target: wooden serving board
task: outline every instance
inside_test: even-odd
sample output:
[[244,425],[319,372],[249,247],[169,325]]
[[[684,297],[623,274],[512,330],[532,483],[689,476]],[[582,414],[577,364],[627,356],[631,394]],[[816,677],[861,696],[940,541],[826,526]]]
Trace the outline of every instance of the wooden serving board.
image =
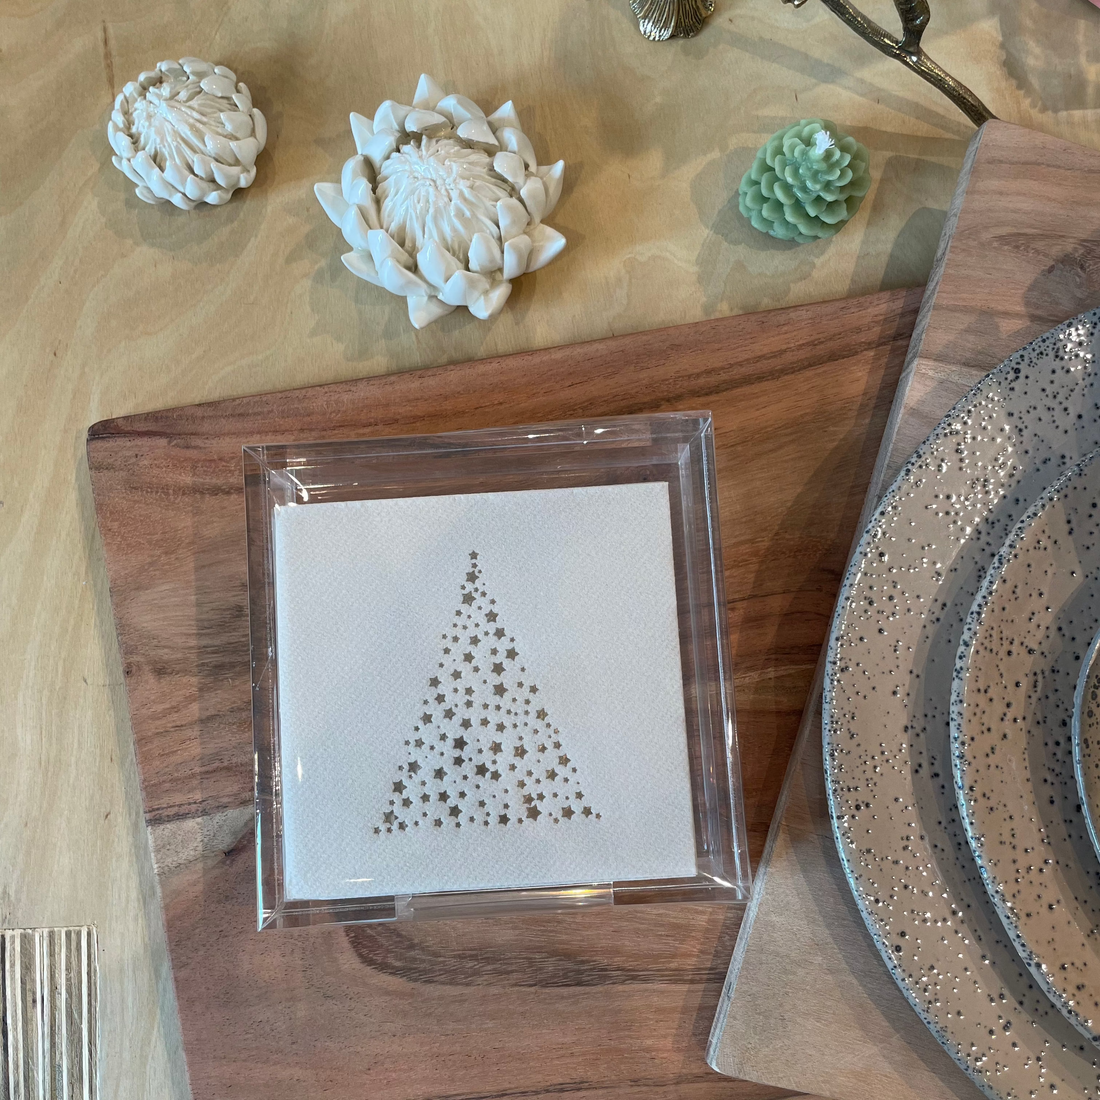
[[[819,668],[716,1020],[708,1057],[719,1071],[799,1091],[820,1092],[839,1100],[977,1100],[982,1094],[938,1045],[909,1006],[882,963],[848,889],[833,838],[824,785],[820,707],[822,672]],[[1059,323],[1100,303],[1100,206],[1094,185],[1100,170],[1100,153],[1005,123],[990,122],[973,137],[949,213],[865,506],[866,517],[911,454],[949,410],[982,376],[1027,342]]]
[[241,444],[420,433],[658,410],[711,409],[715,417],[721,517],[747,816],[754,860],[760,854],[919,305],[918,289],[740,317],[456,366],[171,410],[98,423],[88,433],[88,457],[122,655],[148,824],[154,848],[191,1084],[195,1097],[295,1098],[305,1095],[403,1100],[430,1097],[765,1097],[775,1090],[731,1083],[706,1068],[703,1050],[743,909],[718,906],[637,906],[573,915],[256,932],[249,662]]

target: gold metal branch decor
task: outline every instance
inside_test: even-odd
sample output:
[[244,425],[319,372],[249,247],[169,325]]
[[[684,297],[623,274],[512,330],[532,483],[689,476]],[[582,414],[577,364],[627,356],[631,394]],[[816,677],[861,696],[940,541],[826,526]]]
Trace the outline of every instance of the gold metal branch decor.
[[[900,39],[889,33],[846,0],[822,0],[820,1],[865,40],[886,55],[894,58],[931,84],[951,100],[978,127],[995,116],[970,89],[948,73],[928,56],[921,45],[921,39],[930,19],[929,0],[892,0],[902,22],[902,35]],[[798,8],[807,0],[782,0]]]
[[[820,0],[858,34],[881,52],[897,60],[927,81],[946,96],[978,127],[995,116],[974,93],[930,58],[921,45],[922,36],[930,20],[929,0],[892,0],[902,22],[902,37],[897,38],[873,21],[847,0]],[[689,37],[697,33],[714,9],[714,0],[630,0],[631,8],[638,19],[642,33],[651,40],[663,41],[673,37]],[[800,8],[807,0],[782,0]]]

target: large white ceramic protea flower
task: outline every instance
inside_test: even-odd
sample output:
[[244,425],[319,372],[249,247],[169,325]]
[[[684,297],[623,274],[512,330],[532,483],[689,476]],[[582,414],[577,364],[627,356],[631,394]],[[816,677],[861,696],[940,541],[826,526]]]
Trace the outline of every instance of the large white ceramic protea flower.
[[407,299],[410,320],[418,330],[461,305],[483,320],[500,312],[510,293],[513,278],[548,265],[564,249],[566,238],[543,222],[554,208],[561,193],[564,162],[541,168],[510,100],[488,117],[472,100],[460,95],[448,95],[426,74],[421,77],[411,106],[385,100],[370,120],[354,112],[349,116],[357,153],[344,164],[341,182],[316,184],[317,199],[353,249],[341,258],[354,275]]
[[176,61],[164,61],[127,84],[116,99],[107,131],[115,154],[111,161],[135,183],[137,196],[148,203],[168,202],[189,211],[201,202],[220,206],[238,187],[248,187],[256,177],[255,159],[266,143],[267,127],[263,113],[253,107],[249,90],[229,68],[189,57]]

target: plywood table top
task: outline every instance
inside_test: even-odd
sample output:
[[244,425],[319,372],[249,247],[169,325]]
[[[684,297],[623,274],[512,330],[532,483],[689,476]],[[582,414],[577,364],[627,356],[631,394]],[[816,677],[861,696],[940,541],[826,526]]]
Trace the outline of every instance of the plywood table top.
[[[176,5],[69,2],[10,5],[0,13],[0,137],[0,256],[0,633],[0,925],[98,925],[103,989],[101,1049],[105,1094],[121,1098],[184,1095],[186,1089],[156,889],[141,810],[125,692],[84,456],[84,434],[91,422],[144,410],[522,351],[655,327],[924,283],[971,128],[938,94],[863,44],[816,3],[796,10],[775,0],[721,0],[700,38],[658,46],[640,38],[624,0],[421,0],[324,4],[212,0]],[[417,335],[398,304],[346,275],[335,235],[309,193],[314,180],[333,178],[350,147],[346,116],[411,87],[422,70],[486,103],[513,97],[540,155],[565,158],[568,183],[555,219],[571,244],[556,264],[519,284],[503,316],[487,326],[457,314]],[[163,57],[205,55],[236,67],[269,118],[271,137],[252,190],[195,217],[143,205],[110,163],[105,128],[111,101],[124,82]],[[1056,135],[1090,144],[1100,117],[1097,11],[1083,0],[974,1],[937,5],[927,43],[939,61],[965,78],[1000,115]],[[759,144],[781,124],[818,114],[835,120],[869,146],[876,183],[856,221],[833,241],[797,248],[754,235],[736,214],[735,186]],[[696,1096],[700,1085],[673,1081],[608,1081],[572,1085],[592,1095]],[[690,1034],[705,1035],[711,1009],[684,993],[686,1032],[668,1041],[692,1075],[706,1074]],[[788,616],[805,613],[776,593],[763,626],[780,645]],[[790,743],[799,707],[777,702],[768,720]],[[725,934],[713,958],[690,964],[720,975],[732,945]],[[777,791],[786,749],[760,763]],[[828,484],[807,489],[827,512]],[[870,431],[870,406],[851,432]],[[867,5],[885,23],[890,4]]]

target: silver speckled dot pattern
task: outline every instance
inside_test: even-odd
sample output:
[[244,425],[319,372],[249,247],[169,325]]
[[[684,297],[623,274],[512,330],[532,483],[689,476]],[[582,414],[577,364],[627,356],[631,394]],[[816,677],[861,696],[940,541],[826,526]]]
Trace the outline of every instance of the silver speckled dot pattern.
[[1100,866],[1094,854],[1079,800],[1072,758],[1072,700],[1085,653],[1100,622],[1100,452],[1095,452],[1054,484],[1025,514],[995,559],[972,607],[960,644],[952,695],[952,744],[956,794],[972,850],[994,904],[1017,949],[1042,988],[1070,1020],[1096,1043],[1100,1038]]
[[984,888],[961,823],[951,771],[949,712],[953,671],[963,627],[986,571],[1020,517],[1051,483],[1100,443],[1100,373],[1094,367],[1100,310],[1061,325],[1017,353],[983,379],[946,417],[903,469],[864,533],[842,589],[828,654],[823,709],[826,781],[838,850],[868,928],[895,979],[938,1040],[989,1096],[1011,1100],[1052,1095],[1097,1097],[1100,1084],[1100,1050],[1080,1034],[1043,993],[1015,950]]
[[1075,774],[1085,820],[1095,852],[1100,856],[1100,631],[1098,631],[1085,657],[1075,692],[1072,730]]

